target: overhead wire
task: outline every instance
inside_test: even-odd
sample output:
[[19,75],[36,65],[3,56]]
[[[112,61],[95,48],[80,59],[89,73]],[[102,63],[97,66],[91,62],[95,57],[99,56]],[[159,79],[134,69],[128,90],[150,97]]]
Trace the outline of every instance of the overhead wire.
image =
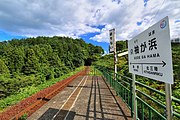
[[161,8],[165,2],[165,0],[163,0],[163,3],[162,1],[161,5],[155,14],[154,17],[151,18],[150,24],[150,26],[158,14]]

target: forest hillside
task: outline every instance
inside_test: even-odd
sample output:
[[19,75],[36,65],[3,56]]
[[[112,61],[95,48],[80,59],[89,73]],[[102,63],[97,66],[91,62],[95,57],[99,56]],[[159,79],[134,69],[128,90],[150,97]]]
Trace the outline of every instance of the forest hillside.
[[103,50],[101,47],[90,44],[85,43],[82,39],[75,39],[67,37],[61,37],[55,36],[53,37],[46,37],[28,38],[19,40],[15,39],[8,41],[0,42],[0,98],[1,100],[11,95],[16,94],[20,92],[25,88],[31,86],[36,86],[47,81],[49,81],[55,78],[58,78],[72,71],[76,68],[86,65],[90,65],[92,61],[96,60],[98,58],[103,54]]

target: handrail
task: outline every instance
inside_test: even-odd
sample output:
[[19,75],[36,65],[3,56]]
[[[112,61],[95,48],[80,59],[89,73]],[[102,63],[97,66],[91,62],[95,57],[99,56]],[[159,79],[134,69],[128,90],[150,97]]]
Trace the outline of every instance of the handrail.
[[180,118],[180,114],[174,111],[173,110],[173,114],[177,117]]
[[161,106],[161,107],[166,108],[166,106],[159,102],[154,99],[148,95],[144,93],[137,89],[136,91],[137,91],[146,97],[150,99],[154,102]]
[[180,105],[180,99],[176,98],[177,97],[172,96],[172,100],[175,102],[179,103]]
[[[126,76],[123,76],[119,74],[116,74],[117,82],[114,78],[113,75],[110,71],[105,68],[99,67],[97,67],[103,74],[110,84],[110,86],[114,88],[116,92],[120,92],[122,94],[117,94],[122,98],[124,102],[127,102],[126,104],[130,107],[131,111],[131,113],[133,113],[132,111],[133,107],[132,107],[133,102],[132,95],[132,79]],[[162,108],[165,109],[166,107],[164,104],[158,101],[147,94],[138,89],[136,89],[137,92],[142,95],[146,97],[150,100],[158,105]],[[159,91],[138,81],[136,81],[135,84],[139,86],[143,87],[150,91],[154,92],[164,97],[165,97],[165,93]],[[165,114],[164,113],[160,113],[153,108],[143,100],[141,98],[141,103],[144,104],[149,107],[150,110],[152,108],[154,112],[158,115],[163,119],[165,118]],[[174,102],[180,104],[180,99],[176,98],[177,97],[172,96],[172,102]],[[175,117],[180,118],[180,113],[176,112],[178,111],[173,111],[173,116],[177,116]],[[140,99],[138,96],[136,97]],[[129,101],[130,101],[132,102],[129,103]],[[124,83],[126,84],[121,84]],[[119,86],[121,87],[118,87]],[[127,95],[129,96],[126,96]],[[143,117],[143,114],[142,115]]]
[[123,80],[120,80],[122,81],[118,81],[124,83],[128,85],[129,85],[131,84]]
[[[165,96],[165,93],[161,92],[146,85],[137,81],[136,80],[136,84],[144,87],[153,91],[154,92],[159,93],[161,95]],[[180,103],[180,99],[176,98],[177,97],[172,96],[172,100],[175,102]],[[132,79],[128,77],[120,75],[121,74],[117,74],[117,75],[127,79],[131,81],[132,81]],[[124,83],[128,84],[130,84],[125,81],[123,81]],[[108,73],[107,73],[107,74],[111,75]],[[108,72],[107,70],[106,72]]]
[[165,96],[165,93],[163,93],[159,91],[148,86],[141,83],[137,81],[135,83],[148,89],[153,90],[151,91],[156,92],[160,94],[161,95]]
[[157,114],[163,118],[165,120],[166,120],[166,118],[158,112],[152,107],[148,104],[142,100],[142,99],[137,96],[137,100],[138,99],[144,104],[147,106]]

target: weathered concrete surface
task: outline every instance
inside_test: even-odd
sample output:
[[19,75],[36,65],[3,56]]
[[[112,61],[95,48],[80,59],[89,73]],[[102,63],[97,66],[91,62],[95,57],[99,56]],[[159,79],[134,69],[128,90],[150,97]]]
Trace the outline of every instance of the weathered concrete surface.
[[47,103],[38,110],[32,115],[27,119],[30,120],[52,120],[50,119],[59,120],[65,120],[63,119],[70,120],[99,120],[97,119],[106,120],[130,120],[131,118],[130,111],[127,106],[123,103],[121,99],[114,95],[114,91],[110,89],[103,79],[99,76],[82,76],[80,77],[79,77],[75,80],[67,87],[62,91],[54,97]]

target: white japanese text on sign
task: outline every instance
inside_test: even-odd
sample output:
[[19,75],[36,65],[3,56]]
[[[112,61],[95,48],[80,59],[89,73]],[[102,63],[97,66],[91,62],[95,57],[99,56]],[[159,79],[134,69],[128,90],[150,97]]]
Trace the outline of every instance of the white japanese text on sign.
[[111,29],[110,31],[109,29],[110,42],[110,46],[109,51],[112,52],[114,51],[115,44],[114,46],[115,42],[115,29]]
[[166,17],[160,21],[149,28],[128,42],[128,47],[129,55],[128,53],[129,59],[129,72],[135,74],[147,77],[168,83],[173,84],[173,77],[171,47],[170,35],[169,26],[169,22],[168,17]]

